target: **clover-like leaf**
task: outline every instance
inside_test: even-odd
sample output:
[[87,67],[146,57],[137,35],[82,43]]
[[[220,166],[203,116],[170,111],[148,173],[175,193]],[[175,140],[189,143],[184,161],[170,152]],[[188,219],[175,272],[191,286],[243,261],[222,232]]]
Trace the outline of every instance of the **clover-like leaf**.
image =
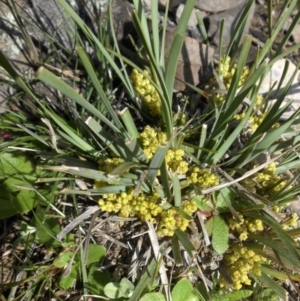
[[175,301],[186,301],[192,293],[193,289],[191,282],[186,279],[183,279],[176,283],[176,284],[172,291],[172,300]]
[[124,297],[124,298],[128,298],[131,296],[134,289],[134,288],[133,284],[128,280],[129,279],[123,278],[120,283],[115,282],[111,282],[106,285],[105,284],[104,291],[105,295],[110,298],[113,299]]
[[53,265],[58,268],[64,268],[69,262],[73,255],[73,253],[69,251],[68,252],[64,252],[60,253],[58,257],[54,260]]
[[165,296],[161,293],[157,292],[150,292],[152,293],[147,293],[141,297],[140,301],[164,301],[166,300]]
[[5,177],[14,175],[19,174],[25,174],[29,175],[34,173],[35,169],[33,164],[28,157],[23,154],[17,153],[0,153],[0,175],[5,176]]

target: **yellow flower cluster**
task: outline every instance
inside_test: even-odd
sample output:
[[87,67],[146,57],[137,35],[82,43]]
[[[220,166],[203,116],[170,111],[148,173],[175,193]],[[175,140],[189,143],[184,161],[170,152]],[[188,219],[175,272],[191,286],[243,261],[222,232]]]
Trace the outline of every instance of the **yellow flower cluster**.
[[161,197],[156,193],[145,195],[142,191],[136,197],[133,187],[126,192],[123,192],[115,194],[104,194],[99,201],[99,205],[102,211],[111,212],[117,213],[119,216],[126,217],[139,217],[143,221],[147,220],[153,223],[157,223],[157,216],[162,213],[163,209],[158,203]]
[[[233,76],[236,70],[238,64],[234,63],[232,65],[230,57],[226,56],[220,59],[220,63],[219,65],[216,69],[216,71],[219,75],[221,80],[222,80],[225,87],[228,90],[231,84]],[[249,73],[249,69],[246,65],[243,69],[242,74],[239,80],[238,86],[240,86],[244,84],[246,80]],[[218,104],[222,103],[223,102],[225,98],[225,94],[218,93],[212,95],[212,99]],[[219,89],[216,79],[212,79],[210,82],[210,88],[214,90],[215,89]]]
[[219,178],[210,171],[211,170],[206,169],[202,169],[194,166],[190,168],[187,174],[187,182],[190,184],[196,184],[200,186],[202,188],[207,188],[218,185],[219,183]]
[[166,145],[167,143],[167,135],[159,129],[157,128],[153,128],[147,125],[144,129],[140,134],[142,145],[142,146],[144,153],[148,159],[151,159],[158,148],[160,146]]
[[[162,212],[161,216],[161,220],[158,227],[157,234],[159,236],[173,236],[176,229],[181,229],[179,230],[185,231],[188,225],[189,225],[189,221],[186,219],[181,215],[180,214],[178,209],[174,207],[171,208]],[[187,214],[192,215],[197,209],[197,208],[196,204],[190,201],[186,201],[185,203],[184,201],[182,208]]]
[[173,117],[175,122],[177,126],[181,126],[185,125],[187,120],[187,115],[183,112],[181,111],[175,114],[173,111]]
[[259,94],[256,96],[255,103],[258,108],[262,106],[263,102],[263,96]]
[[[137,195],[134,194],[134,189],[130,188],[123,192],[112,194],[104,194],[99,201],[99,205],[102,211],[111,212],[123,217],[137,217],[144,221],[150,221],[153,223],[158,223],[157,235],[162,236],[173,236],[175,229],[179,229],[183,231],[187,228],[189,221],[182,216],[178,208],[172,207],[164,211],[159,203],[161,199],[157,193],[147,194],[141,192]],[[159,129],[153,128],[146,126],[144,130],[140,135],[142,144],[142,148],[148,159],[151,159],[159,146],[167,144],[167,135]],[[184,159],[184,150],[177,148],[168,150],[165,159],[168,169],[181,175],[188,173],[188,163]],[[122,158],[110,158],[104,157],[98,161],[100,170],[108,173],[124,162]],[[190,201],[186,201],[182,205],[181,209],[190,215],[197,210],[197,206]],[[95,181],[94,188],[102,187],[108,185],[100,181]]]
[[251,125],[250,127],[252,132],[255,132],[260,125],[262,123],[266,116],[266,113],[265,113],[258,116],[253,116],[249,118],[249,121]]
[[282,190],[287,184],[287,180],[284,180],[281,175],[276,175],[276,166],[275,162],[272,162],[261,172],[256,173],[252,179],[254,180],[256,184],[255,186],[258,193],[263,196],[266,197],[272,196]]
[[286,230],[286,229],[293,228],[297,227],[299,218],[300,217],[296,214],[298,213],[292,213],[291,217],[288,220],[281,224],[282,228]]
[[257,219],[252,219],[247,217],[247,218],[242,215],[239,212],[238,215],[240,222],[236,221],[234,218],[230,218],[229,221],[229,225],[230,229],[237,233],[238,233],[239,237],[238,237],[240,241],[245,241],[248,237],[248,233],[251,232],[251,233],[264,231],[263,230],[263,224],[261,220]]
[[150,76],[147,70],[143,71],[143,73],[138,72],[136,69],[133,69],[131,74],[130,77],[133,84],[133,86],[135,90],[141,98],[142,101],[145,106],[149,109],[150,113],[152,116],[156,116],[160,115],[161,107],[162,103],[159,95],[157,91],[150,81],[149,78]]
[[[124,163],[124,160],[120,158],[110,158],[104,157],[98,160],[99,168],[100,170],[105,172],[108,173],[121,164]],[[100,188],[107,185],[108,184],[102,181],[98,181],[96,180],[94,184],[94,188]]]
[[166,155],[165,160],[168,168],[169,168],[174,172],[175,172],[180,175],[181,175],[185,174],[188,170],[188,162],[184,161],[183,158],[184,154],[184,150],[180,149],[169,149]]
[[109,173],[110,172],[115,168],[121,164],[125,162],[124,161],[122,158],[112,158],[102,157],[102,158],[98,160],[99,167],[100,167],[102,171]]
[[[263,102],[263,96],[259,94],[258,94],[254,100],[257,107],[258,108],[262,106]],[[243,119],[245,116],[245,112],[241,112],[243,113],[237,114],[234,116],[235,120],[239,121]],[[253,129],[251,125],[251,130],[254,132],[260,124],[261,124],[262,120],[259,122],[257,122],[257,126],[254,126]],[[249,120],[250,123],[255,123],[255,121],[260,121],[258,120],[254,120],[254,118],[259,118],[257,117],[250,117]]]
[[[144,130],[140,135],[143,149],[144,153],[148,159],[151,159],[159,146],[166,145],[167,142],[166,133],[162,132],[158,129],[152,128],[150,126],[146,126]],[[188,170],[188,163],[183,159],[184,155],[184,150],[176,148],[177,149],[169,149],[166,154],[165,159],[167,166],[174,172],[176,172],[181,175],[186,173]]]
[[[257,254],[252,250],[238,244],[233,244],[228,250],[224,257],[226,262],[226,270],[231,278],[232,280],[232,288],[235,290],[239,290],[242,288],[243,284],[247,285],[251,285],[251,280],[249,277],[249,273],[253,273],[257,275],[261,275],[261,262],[266,261],[266,258],[262,256]],[[220,287],[228,288],[230,286],[225,279],[221,275],[220,282]]]
[[[283,222],[281,223],[281,227],[285,230],[297,227],[298,225],[299,217],[297,213],[293,213],[286,219],[287,218],[282,218]],[[272,210],[277,214],[283,213],[284,217],[287,214],[282,212],[284,212],[285,207],[283,206],[274,205],[273,207],[272,205]]]
[[243,112],[239,114],[236,114],[234,117],[235,120],[239,121],[243,119],[244,119],[245,115],[245,112]]
[[[132,188],[127,191],[115,194],[104,194],[98,203],[102,211],[113,212],[123,217],[138,217],[143,221],[149,221],[153,223],[159,223],[157,234],[159,236],[173,236],[176,229],[179,229],[185,231],[189,223],[189,221],[182,216],[177,208],[172,207],[164,211],[159,204],[160,197],[156,192],[148,196],[141,191],[137,197],[134,193],[134,189]],[[197,209],[196,204],[190,201],[185,201],[181,209],[191,216]]]

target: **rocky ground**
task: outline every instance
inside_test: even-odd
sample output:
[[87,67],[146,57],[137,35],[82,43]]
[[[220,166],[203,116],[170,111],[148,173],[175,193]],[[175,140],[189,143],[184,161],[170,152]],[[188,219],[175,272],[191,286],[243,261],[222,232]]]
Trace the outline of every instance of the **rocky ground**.
[[[198,73],[200,68],[213,58],[218,59],[220,24],[221,20],[225,19],[223,38],[223,49],[228,44],[237,23],[247,0],[231,0],[221,1],[214,0],[210,1],[198,1],[189,23],[189,29],[187,35],[193,39],[186,39],[185,47],[188,53],[183,53],[177,70],[179,78],[194,84],[200,83]],[[24,17],[23,22],[32,38],[38,52],[43,57],[49,54],[50,48],[49,37],[55,37],[63,45],[69,49],[73,47],[72,37],[74,32],[72,24],[54,0],[47,1],[39,0],[34,1],[24,0],[14,0],[13,2],[17,11]],[[30,76],[34,67],[41,63],[29,49],[17,28],[17,24],[10,10],[7,1],[0,1],[0,48],[3,52],[13,63],[21,73]],[[249,58],[249,64],[254,59],[257,47],[263,45],[267,38],[267,6],[265,0],[257,0],[250,11],[248,22],[245,28],[244,36],[249,35],[253,38],[252,46]],[[119,41],[126,41],[128,34],[133,34],[133,28],[130,22],[130,13],[133,9],[130,1],[115,0],[113,10],[115,29]],[[89,25],[95,27],[95,20],[102,19],[107,9],[107,0],[95,1],[93,6],[93,0],[79,1],[74,1],[69,2]],[[175,27],[184,7],[185,0],[170,0],[168,27],[171,32]],[[203,44],[203,39],[197,26],[197,13],[203,17],[210,43],[210,48]],[[0,85],[0,111],[4,108],[9,95],[13,92],[9,85]],[[300,42],[300,24],[297,25],[288,46]],[[273,15],[273,24],[280,13],[280,4],[274,0]],[[299,60],[299,52],[292,54],[289,58],[296,64]],[[163,17],[166,0],[160,0],[161,20]],[[279,35],[273,46],[274,50],[286,32],[282,31]],[[31,23],[37,23],[42,30],[47,32],[49,36],[42,33]],[[178,82],[176,88],[180,90],[184,89],[184,85]],[[145,7],[149,8],[151,1],[143,0]],[[296,13],[296,11],[286,25],[287,30]],[[209,55],[204,59],[201,55],[204,50]]]

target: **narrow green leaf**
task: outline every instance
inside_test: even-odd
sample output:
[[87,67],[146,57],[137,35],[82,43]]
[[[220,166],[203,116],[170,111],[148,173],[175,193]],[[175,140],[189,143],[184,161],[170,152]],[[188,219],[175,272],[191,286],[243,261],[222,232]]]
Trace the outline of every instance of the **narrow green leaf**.
[[[41,167],[42,169],[49,170],[59,171],[61,172],[70,174],[99,181],[101,181],[105,182],[109,184],[121,184],[119,185],[126,184],[133,184],[135,183],[133,179],[125,178],[119,178],[109,177],[106,173],[99,170],[90,169],[86,168],[69,166],[63,166],[65,165],[61,166],[45,166]],[[135,180],[139,179],[135,175]]]
[[131,138],[139,139],[140,137],[139,133],[137,129],[134,121],[130,112],[128,108],[125,108],[123,111],[119,112],[120,117],[121,115],[122,120],[124,123],[126,128],[129,133]]
[[160,47],[159,26],[159,22],[156,21],[159,20],[159,13],[158,4],[158,0],[152,0],[151,3],[151,13],[152,33],[152,45],[153,51],[157,66],[160,66],[160,55],[159,51]]
[[[167,91],[169,97],[169,101],[172,101],[172,95],[173,91],[176,72],[177,67],[184,40],[185,34],[189,19],[195,5],[196,0],[190,0],[185,3],[184,9],[180,17],[173,40],[167,64],[166,65],[165,80]],[[169,103],[169,106],[172,107],[172,103]]]
[[262,275],[257,278],[262,282],[268,287],[270,288],[275,292],[282,298],[285,298],[286,294],[286,292],[282,287],[281,285],[280,285],[276,282],[270,277],[266,274],[262,272]]
[[[266,215],[257,216],[259,215],[252,213],[248,212],[243,214],[248,215],[248,216],[261,219],[262,221],[270,227],[281,241],[283,245],[286,250],[284,257],[296,266],[300,268],[300,256],[299,251],[295,248],[294,244],[295,244],[294,240],[284,231],[279,223],[272,218]],[[279,254],[282,251],[278,250]]]
[[245,116],[238,125],[232,132],[229,136],[225,141],[220,139],[221,142],[222,140],[222,143],[220,143],[220,146],[217,151],[213,154],[211,159],[213,164],[217,164],[224,156],[232,145],[240,135],[241,131],[245,128],[245,126],[249,119],[251,113],[252,113],[255,103],[256,102],[252,102],[251,106],[248,109],[245,114]]
[[247,23],[247,20],[253,4],[254,0],[250,0],[249,2],[248,0],[243,11],[238,21],[235,25],[233,33],[230,40],[229,44],[226,48],[226,56],[230,55],[230,53],[233,58],[238,50],[238,47],[241,45],[243,36],[245,31],[245,27]]
[[134,162],[126,162],[121,164],[112,170],[108,175],[108,176],[113,177],[117,177],[122,175],[127,172],[131,169],[136,167],[140,168],[144,167],[142,165]]
[[2,66],[9,74],[21,89],[27,93],[30,97],[36,101],[38,101],[35,95],[28,87],[21,77],[20,77],[18,73],[11,64],[6,58],[2,51],[0,49],[0,66]]
[[115,154],[115,156],[120,157],[120,153],[117,149],[114,142],[115,138],[112,136],[102,128],[102,127],[94,118],[90,117],[86,120],[86,123],[88,126],[97,137],[103,142],[104,146],[110,149],[113,154]]
[[177,236],[173,236],[172,241],[172,250],[173,258],[175,262],[176,265],[181,265],[182,263],[182,259],[179,243],[178,238]]
[[[57,0],[57,2],[61,5],[64,10],[76,23],[81,29],[86,37],[88,39],[97,47],[99,52],[103,55],[116,73],[118,77],[122,82],[125,88],[132,98],[133,96],[134,98],[134,91],[129,81],[128,83],[128,76],[124,75],[118,65],[115,61],[114,57],[110,55],[106,49],[98,39],[93,33],[91,29],[89,28],[72,8],[65,0]],[[123,69],[123,72],[127,73],[127,71]]]
[[36,77],[43,82],[52,87],[73,100],[78,104],[90,112],[111,128],[114,132],[119,133],[120,133],[120,130],[113,124],[98,110],[86,100],[71,87],[64,82],[56,76],[54,74],[43,67],[40,67],[36,73]]
[[140,280],[132,294],[129,300],[130,301],[138,301],[140,297],[147,285],[151,283],[152,279],[153,279],[154,273],[157,268],[158,263],[153,259],[147,266],[143,274],[140,279]]
[[122,131],[123,127],[119,119],[107,97],[105,92],[104,92],[101,84],[96,74],[88,57],[83,48],[79,46],[76,47],[76,48],[79,55],[81,59],[82,63],[86,70],[88,74],[89,78],[92,82],[96,90],[101,98],[101,100],[104,104],[115,125]]
[[193,218],[187,213],[183,210],[183,209],[179,208],[177,209],[179,214],[185,219],[189,221],[191,221]]
[[159,171],[162,164],[166,164],[164,160],[166,155],[169,148],[169,146],[159,146],[151,160],[149,167],[148,176],[149,185],[152,186],[153,186],[154,181],[158,172]]
[[[261,266],[262,273],[263,272],[273,278],[276,278],[281,281],[285,281],[289,279],[289,278],[293,280],[298,282],[300,281],[300,277],[296,270],[293,270],[293,266],[291,269],[293,271],[289,276],[283,271],[276,270],[276,269],[264,264],[264,265]],[[288,269],[289,269],[289,267],[285,267]]]
[[187,252],[192,259],[193,257],[193,251],[195,251],[195,248],[189,238],[187,234],[184,232],[178,229],[175,230],[175,235],[177,236],[179,240],[182,244],[184,248]]
[[[288,18],[290,18],[290,17],[292,13],[295,8],[297,1],[285,1],[285,7],[282,8],[281,14],[272,32],[272,34],[270,38],[264,43],[264,47],[261,48],[259,52],[256,62],[259,64],[261,63],[269,51],[271,50],[275,40],[278,37],[279,33],[282,29]],[[277,53],[276,53],[275,57],[279,57],[278,53],[283,53],[281,48],[279,48]],[[287,7],[288,2],[291,4]]]
[[[172,195],[170,187],[170,182],[168,169],[166,164],[162,164],[160,169],[161,175],[160,174],[161,182],[163,187],[163,191],[161,194],[161,198],[166,197],[168,202],[171,202],[172,200]],[[159,186],[158,188],[158,185],[155,185],[154,188],[159,191],[161,190]]]
[[257,144],[256,143],[254,149],[251,153],[247,154],[247,157],[243,157],[238,160],[242,163],[237,166],[237,167],[241,167],[243,166],[255,158],[261,153],[264,151],[276,141],[291,125],[296,117],[300,115],[300,110],[293,115],[284,123],[279,127],[274,129],[271,129]]
[[179,179],[177,173],[174,173],[172,176],[173,187],[174,201],[174,206],[180,208],[181,206],[181,188]]

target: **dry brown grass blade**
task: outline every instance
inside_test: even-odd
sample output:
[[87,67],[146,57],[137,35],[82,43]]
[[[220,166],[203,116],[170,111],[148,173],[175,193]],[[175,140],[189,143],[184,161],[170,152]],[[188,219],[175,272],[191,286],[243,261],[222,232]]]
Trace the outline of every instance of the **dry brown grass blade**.
[[[149,230],[148,232],[152,247],[156,261],[159,262],[160,258],[162,255],[160,252],[160,247],[155,230],[152,223],[147,221],[147,223]],[[167,301],[171,301],[170,286],[167,275],[166,270],[166,268],[162,259],[161,261],[161,266],[160,264],[159,272],[161,280],[161,284],[163,285],[165,292],[167,300]]]
[[84,212],[68,224],[62,231],[57,234],[57,238],[60,242],[62,239],[62,238],[72,230],[84,220],[88,218],[93,214],[99,210],[100,210],[99,206],[92,206],[94,207],[90,207]]

